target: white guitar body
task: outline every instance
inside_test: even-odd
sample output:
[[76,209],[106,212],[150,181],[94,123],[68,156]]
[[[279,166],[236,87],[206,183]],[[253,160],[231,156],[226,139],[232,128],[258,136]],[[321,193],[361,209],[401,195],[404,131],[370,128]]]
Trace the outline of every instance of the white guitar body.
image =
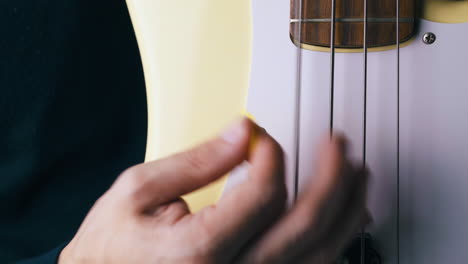
[[[375,220],[369,230],[375,240],[385,263],[397,263],[397,246],[400,251],[400,263],[468,263],[468,133],[468,85],[466,79],[468,75],[468,23],[454,24],[444,24],[421,20],[417,35],[409,45],[400,49],[400,145],[399,208],[397,208],[398,187],[397,172],[397,50],[368,53],[367,160],[372,176],[368,206]],[[291,41],[289,34],[290,1],[278,0],[254,0],[253,4],[253,59],[247,109],[263,127],[278,140],[285,150],[287,167],[287,182],[291,200],[295,185],[294,161],[296,157],[294,145],[295,139],[297,48]],[[299,189],[313,177],[315,158],[321,154],[315,152],[318,140],[328,134],[330,107],[330,52],[303,50],[302,63],[299,175]],[[334,129],[344,132],[351,142],[351,154],[358,160],[362,158],[363,110],[363,53],[337,53],[336,57]],[[427,32],[434,32],[438,39],[431,45],[423,44],[422,35]],[[234,175],[231,183],[243,173],[241,168]],[[397,241],[397,221],[399,221],[399,241]]]

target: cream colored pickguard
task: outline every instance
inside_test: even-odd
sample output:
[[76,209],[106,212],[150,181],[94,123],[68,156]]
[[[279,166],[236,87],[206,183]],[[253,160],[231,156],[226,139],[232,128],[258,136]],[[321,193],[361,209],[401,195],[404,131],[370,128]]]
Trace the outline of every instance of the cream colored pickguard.
[[[148,124],[148,139],[146,160],[151,161],[189,148],[219,133],[221,129],[240,116],[245,107],[250,67],[251,24],[250,19],[250,1],[246,0],[229,1],[225,0],[193,0],[189,1],[177,0],[126,0],[136,33],[142,57],[146,81],[149,117]],[[225,180],[223,179],[206,188],[185,197],[192,211],[196,211],[216,201],[221,194]]]

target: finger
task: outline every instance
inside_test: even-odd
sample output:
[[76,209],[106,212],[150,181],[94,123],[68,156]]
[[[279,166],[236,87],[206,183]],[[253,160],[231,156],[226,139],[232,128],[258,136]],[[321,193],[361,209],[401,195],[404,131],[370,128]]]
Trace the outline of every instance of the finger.
[[[318,179],[306,192],[299,197],[298,203],[298,207],[305,206],[304,212],[311,208],[319,208],[314,211],[319,213],[320,217],[315,217],[316,221],[316,228],[320,230],[328,230],[329,226],[338,215],[341,214],[343,205],[348,203],[351,194],[356,185],[357,177],[357,170],[346,157],[347,145],[346,139],[341,135],[335,135],[329,140],[324,140],[320,149],[322,154],[318,161],[318,167],[317,171]],[[320,237],[324,233],[315,229],[314,233],[316,237]]]
[[303,252],[301,257],[297,258],[292,262],[297,263],[333,263],[343,251],[345,247],[358,230],[366,226],[370,222],[370,217],[365,205],[367,197],[367,191],[368,179],[367,172],[360,175],[357,187],[354,191],[349,200],[349,204],[346,206],[346,210],[336,219],[329,231],[329,234],[325,240],[316,247],[307,249]]
[[235,255],[240,248],[249,240],[268,226],[283,212],[286,200],[286,189],[284,179],[284,160],[283,153],[280,146],[273,138],[263,131],[257,138],[256,148],[250,153],[250,162],[251,166],[247,180],[234,187],[230,192],[223,197],[215,208],[209,208],[200,212],[196,217],[200,220],[194,223],[202,223],[209,231],[215,239],[219,239],[222,244],[231,254]]
[[323,232],[328,226],[340,211],[341,207],[345,205],[356,180],[355,173],[355,169],[346,157],[347,143],[346,139],[340,135],[335,135],[331,138],[324,138],[319,149],[319,157],[317,161],[317,167],[314,182],[310,184],[308,189],[300,195],[295,207],[299,216],[302,214],[303,219],[309,219],[313,221],[306,224],[315,226],[314,237],[321,237]]
[[294,256],[306,245],[313,243],[322,236],[321,232],[325,230],[330,221],[332,216],[337,214],[337,210],[341,210],[345,203],[346,198],[340,198],[348,189],[353,188],[352,179],[343,179],[344,175],[343,170],[345,167],[346,159],[344,155],[344,146],[342,138],[333,138],[333,140],[328,140],[324,141],[321,151],[321,157],[318,161],[317,175],[313,183],[288,214],[284,217],[271,229],[266,233],[252,250],[246,255],[245,260],[248,263],[282,263],[278,259],[287,259]]
[[209,141],[188,151],[181,153],[156,161],[138,165],[129,169],[121,175],[116,183],[118,191],[125,193],[126,197],[130,197],[131,206],[138,212],[172,201],[182,195],[200,188],[214,181],[228,172],[245,159],[247,153],[250,131],[253,123],[247,119],[243,119],[234,125],[218,138]]
[[169,203],[161,205],[156,207],[154,211],[150,212],[151,220],[159,223],[166,224],[170,225],[175,223],[181,219],[181,218],[190,213],[190,210],[186,202],[181,197]]

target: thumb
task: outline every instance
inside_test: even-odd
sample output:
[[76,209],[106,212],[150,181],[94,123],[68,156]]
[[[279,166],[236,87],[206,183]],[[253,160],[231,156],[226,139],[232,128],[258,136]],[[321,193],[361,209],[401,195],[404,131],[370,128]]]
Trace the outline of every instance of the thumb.
[[159,160],[135,166],[129,169],[122,174],[116,184],[120,190],[129,195],[132,207],[139,212],[143,212],[147,209],[172,201],[183,195],[198,189],[216,180],[230,171],[236,166],[245,160],[247,155],[249,139],[251,131],[254,125],[250,120],[244,118],[234,124],[219,137],[202,144],[188,151],[184,152]]

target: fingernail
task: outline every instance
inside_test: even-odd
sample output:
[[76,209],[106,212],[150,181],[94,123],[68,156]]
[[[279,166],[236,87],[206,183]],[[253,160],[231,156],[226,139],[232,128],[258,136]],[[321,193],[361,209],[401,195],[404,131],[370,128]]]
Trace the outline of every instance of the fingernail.
[[239,142],[242,138],[244,136],[245,130],[243,123],[244,123],[244,118],[242,118],[242,119],[235,122],[227,128],[223,134],[222,132],[221,138],[225,141],[231,144],[234,144]]

